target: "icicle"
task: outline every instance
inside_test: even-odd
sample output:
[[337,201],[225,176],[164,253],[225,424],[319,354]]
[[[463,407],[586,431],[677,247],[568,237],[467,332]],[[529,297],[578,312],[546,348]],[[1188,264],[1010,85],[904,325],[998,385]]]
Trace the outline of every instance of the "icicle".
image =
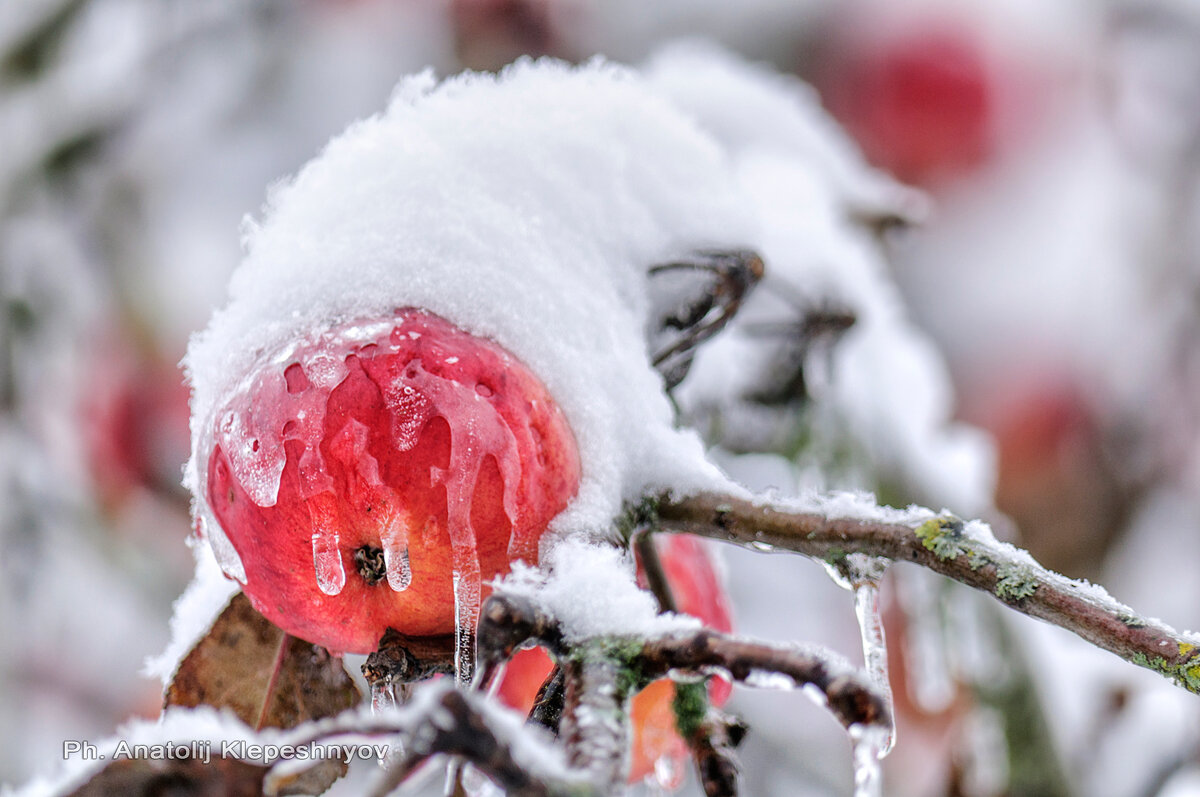
[[505,674],[508,668],[508,662],[506,661],[495,666],[492,678],[487,688],[487,696],[498,699],[499,693],[504,681]]
[[[371,683],[370,694],[372,714],[377,715],[388,711],[406,700],[402,683],[399,687],[388,680]],[[393,736],[388,741],[388,750],[379,761],[380,765],[384,767],[404,754],[404,745],[402,739],[398,736]]]
[[[866,669],[870,681],[883,695],[890,712],[893,706],[893,698],[888,671],[887,651],[882,620],[879,610],[879,596],[878,581],[872,579],[854,586],[855,609],[861,635]],[[886,756],[894,744],[895,733],[894,722],[889,725],[880,750],[880,757]]]
[[390,511],[386,526],[381,535],[381,541],[388,583],[392,590],[399,592],[407,590],[412,580],[407,533],[404,521],[400,513],[396,511]]
[[[887,666],[887,651],[882,619],[879,612],[879,583],[889,563],[887,559],[867,557],[861,554],[850,554],[835,564],[827,564],[826,568],[835,582],[853,592],[856,614],[861,636],[866,672],[872,684],[883,696],[891,714],[893,706],[893,698]],[[887,756],[895,742],[894,723],[886,728],[879,747],[880,757]]]
[[882,797],[882,775],[880,761],[886,753],[885,747],[889,744],[890,733],[886,728],[855,725],[850,728],[853,749],[854,785],[854,797]]
[[373,713],[377,714],[394,707],[397,703],[395,688],[390,681],[384,679],[372,684],[370,692],[371,696],[371,705]]
[[475,654],[475,630],[481,599],[481,575],[478,559],[472,546],[470,553],[460,556],[456,551],[453,579],[453,586],[455,605],[455,670],[457,683],[467,688],[474,678]]
[[332,596],[341,593],[346,581],[346,575],[339,543],[339,521],[333,495],[326,493],[315,497],[309,501],[313,532],[312,536],[313,558],[317,582],[319,587],[324,594]]
[[314,564],[318,585],[323,593],[331,596],[338,595],[344,587],[346,578],[339,547],[339,539],[336,531],[320,529],[312,534]]

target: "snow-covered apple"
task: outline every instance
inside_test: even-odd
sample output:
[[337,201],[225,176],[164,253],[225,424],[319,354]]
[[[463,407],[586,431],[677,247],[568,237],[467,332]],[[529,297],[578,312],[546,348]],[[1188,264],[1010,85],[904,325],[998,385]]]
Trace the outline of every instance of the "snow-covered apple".
[[581,466],[574,436],[557,404],[534,374],[496,343],[461,330],[442,318],[422,310],[402,309],[391,318],[362,320],[328,329],[273,356],[266,356],[217,415],[205,479],[207,503],[245,568],[244,590],[258,611],[289,633],[339,652],[372,652],[388,626],[410,636],[450,633],[464,612],[476,611],[485,581],[507,572],[515,559],[536,563],[540,536],[578,490]]

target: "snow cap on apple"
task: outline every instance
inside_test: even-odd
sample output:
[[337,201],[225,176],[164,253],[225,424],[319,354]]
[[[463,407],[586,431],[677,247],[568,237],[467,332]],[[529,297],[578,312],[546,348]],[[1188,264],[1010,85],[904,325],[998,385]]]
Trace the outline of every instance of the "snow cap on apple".
[[[535,558],[537,536],[547,526],[561,534],[604,535],[625,498],[672,486],[713,484],[719,477],[694,434],[676,429],[660,378],[645,359],[643,283],[647,266],[704,247],[740,245],[754,231],[721,148],[630,70],[599,62],[577,69],[553,62],[525,62],[497,77],[469,74],[438,84],[428,72],[403,82],[386,112],[355,124],[270,197],[261,223],[247,225],[245,259],[232,278],[229,303],[193,341],[186,361],[193,387],[193,455],[187,471],[201,534],[261,611],[288,631],[339,650],[372,650],[388,624],[405,633],[436,633],[454,628],[450,572],[440,572],[435,593],[424,592],[416,545],[424,533],[453,540],[460,530],[423,528],[487,513],[506,539],[470,540],[452,567],[477,585],[459,603],[479,600],[479,583],[507,570],[508,525],[528,516],[523,558]],[[374,627],[346,631],[365,578],[355,556],[385,556],[388,579],[366,592],[395,606],[409,589],[419,596],[407,622],[381,610]],[[451,490],[449,451],[490,423],[499,440],[473,483]],[[512,402],[547,408],[544,423],[507,411],[474,389],[483,376],[519,387]],[[445,405],[405,422],[405,388],[416,391],[408,411],[446,391]],[[527,460],[537,449],[518,442],[545,433],[554,469]],[[490,346],[488,374],[465,371],[450,360],[474,356]],[[385,540],[396,532],[408,539],[408,574],[398,575],[404,549]],[[490,479],[494,505],[472,501]]]
[[[643,74],[599,60],[577,68],[549,60],[519,62],[498,75],[466,74],[438,83],[429,72],[402,81],[386,111],[351,126],[292,179],[274,188],[260,221],[246,223],[244,260],[231,279],[229,303],[192,342],[185,362],[192,384],[192,455],[185,480],[194,493],[198,532],[262,612],[286,630],[337,650],[372,650],[388,624],[406,633],[435,633],[471,621],[487,581],[561,536],[603,537],[626,501],[664,490],[742,492],[711,465],[695,432],[677,426],[674,410],[646,353],[647,267],[703,249],[757,248],[785,279],[801,280],[814,262],[862,262],[862,242],[833,217],[832,207],[885,208],[908,198],[895,185],[866,170],[802,87],[717,53],[685,47],[661,56]],[[347,621],[364,593],[388,605],[358,624]],[[489,377],[508,379],[515,392],[499,399],[475,391]],[[781,192],[766,167],[803,177],[801,191]],[[417,560],[440,545],[444,563],[436,579]],[[799,246],[786,230],[798,222],[820,236]],[[455,449],[471,451],[469,472],[455,472]],[[406,591],[433,608],[399,611]],[[937,368],[916,396],[939,393]],[[703,67],[705,91],[685,78]],[[687,401],[711,395],[703,380]]]

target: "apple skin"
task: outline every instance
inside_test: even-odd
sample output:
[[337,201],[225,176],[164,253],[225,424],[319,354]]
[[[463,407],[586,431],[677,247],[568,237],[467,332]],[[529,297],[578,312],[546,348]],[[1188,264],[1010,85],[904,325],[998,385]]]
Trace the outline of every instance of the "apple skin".
[[[659,535],[654,542],[679,612],[699,618],[707,627],[724,632],[733,630],[728,598],[710,553],[702,540],[687,535]],[[681,785],[685,762],[690,755],[688,747],[676,730],[673,704],[674,684],[670,679],[658,679],[633,696],[629,707],[632,732],[629,783],[637,783],[654,774],[656,761],[667,759],[675,763],[665,771],[673,774],[658,785],[673,790]],[[517,652],[507,666],[497,695],[504,704],[528,714],[542,684],[553,669],[553,660],[543,648],[537,647]],[[709,699],[715,706],[723,705],[731,695],[732,685],[722,677],[709,679]],[[645,581],[639,569],[639,578]]]
[[[253,423],[216,427],[206,471],[206,500],[240,559],[246,576],[243,589],[257,610],[286,632],[337,652],[372,653],[388,627],[413,637],[449,633],[456,628],[452,578],[457,570],[484,583],[508,572],[514,557],[536,563],[538,538],[579,489],[580,463],[575,439],[560,409],[537,377],[496,343],[470,334],[428,312],[404,308],[387,324],[362,320],[329,330],[300,349],[291,364],[266,359],[260,369],[284,369],[285,376],[251,380],[254,388],[235,395],[216,418],[249,417]],[[261,445],[275,446],[285,458],[274,504],[266,507],[225,449],[259,452]],[[384,549],[385,527],[406,535],[411,581],[399,592],[377,571],[363,570],[355,556]],[[318,583],[314,533],[335,547],[345,582],[331,595]],[[302,364],[319,361],[334,366],[336,377],[310,379]],[[373,322],[383,332],[348,344],[344,330],[361,330]],[[478,576],[461,565],[478,559]]]

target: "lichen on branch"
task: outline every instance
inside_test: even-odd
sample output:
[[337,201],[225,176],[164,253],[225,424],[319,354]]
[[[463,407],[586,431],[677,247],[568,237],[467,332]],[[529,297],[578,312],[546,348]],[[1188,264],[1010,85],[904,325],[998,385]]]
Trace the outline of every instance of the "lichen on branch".
[[1191,633],[1181,633],[1156,620],[1144,617],[1111,598],[1101,587],[1073,580],[1040,566],[1026,551],[993,539],[986,525],[924,511],[879,510],[840,517],[801,503],[710,494],[681,497],[663,496],[656,503],[655,529],[659,531],[694,534],[756,550],[790,551],[829,563],[854,553],[912,563],[989,594],[1017,611],[1071,631],[1087,641],[1134,664],[1159,672],[1190,692],[1200,694],[1200,642]]

